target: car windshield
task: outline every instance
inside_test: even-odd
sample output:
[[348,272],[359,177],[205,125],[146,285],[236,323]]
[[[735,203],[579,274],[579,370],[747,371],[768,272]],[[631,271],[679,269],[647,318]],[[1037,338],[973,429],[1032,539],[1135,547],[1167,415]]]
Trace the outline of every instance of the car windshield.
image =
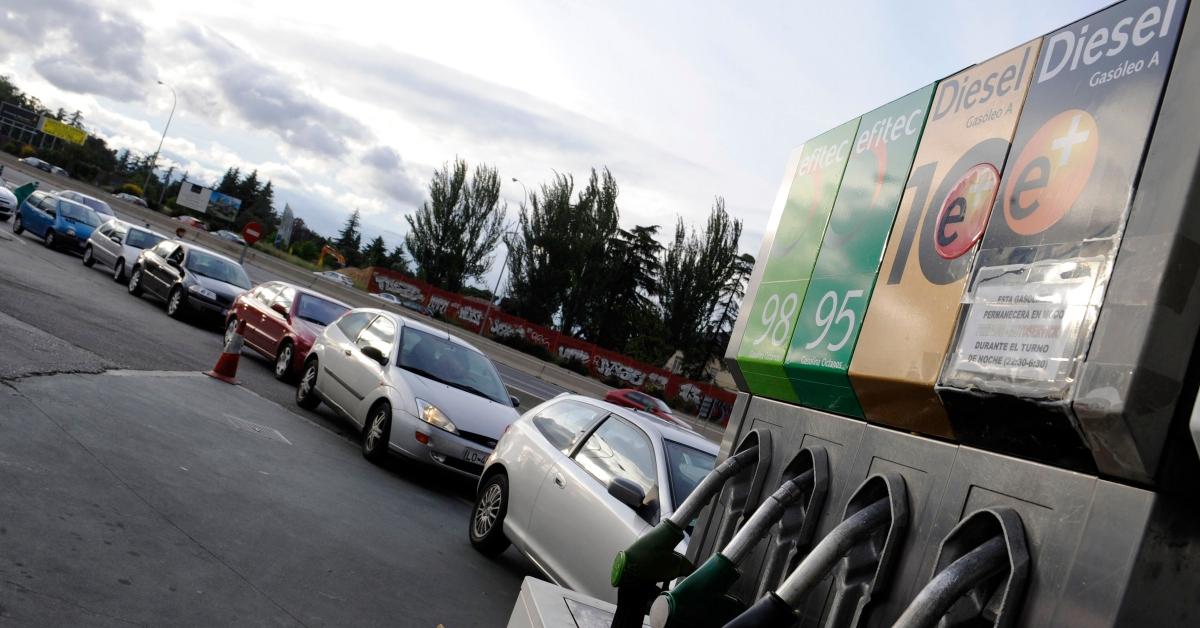
[[339,317],[349,309],[345,306],[307,294],[300,294],[297,312],[297,317],[303,320],[324,326],[328,326],[331,322]]
[[512,405],[507,392],[490,360],[481,354],[449,340],[407,326],[402,332],[401,347],[397,362],[398,366],[422,376],[466,391],[504,405]]
[[140,249],[147,249],[156,245],[164,239],[161,235],[137,229],[130,229],[125,241],[126,245]]
[[676,508],[680,505],[693,491],[699,483],[715,466],[715,455],[707,453],[671,440],[664,440],[663,444],[666,456],[672,495]]
[[59,211],[63,218],[71,220],[92,227],[99,226],[100,220],[96,213],[91,208],[70,202],[64,201],[59,203]]
[[101,200],[85,196],[80,196],[76,201],[87,206],[95,211],[96,213],[107,216],[115,216],[111,208],[108,204]]
[[249,289],[251,285],[250,281],[243,268],[235,263],[202,251],[193,250],[189,253],[186,265],[187,270],[194,272],[199,275],[207,277],[245,289]]

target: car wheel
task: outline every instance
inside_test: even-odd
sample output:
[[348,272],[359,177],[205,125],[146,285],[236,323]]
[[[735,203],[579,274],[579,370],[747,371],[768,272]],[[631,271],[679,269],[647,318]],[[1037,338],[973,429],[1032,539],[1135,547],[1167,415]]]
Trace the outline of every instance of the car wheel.
[[387,402],[381,401],[371,408],[362,431],[362,452],[365,458],[376,464],[380,464],[387,455],[390,436],[391,412],[390,406]]
[[503,473],[498,473],[491,476],[478,493],[469,523],[469,538],[472,545],[476,550],[487,556],[495,556],[507,549],[510,543],[503,531],[503,523],[507,510],[508,486],[507,476]]
[[181,287],[176,286],[169,293],[167,302],[166,311],[169,317],[179,319],[184,315],[186,308],[184,301],[183,291]]
[[85,267],[91,267],[94,265],[95,261],[93,249],[90,245],[85,248],[84,254],[83,252],[82,262]]
[[277,352],[275,363],[274,372],[276,379],[287,382],[290,378],[291,372],[291,363],[294,356],[294,347],[292,341],[284,341],[280,346]]
[[51,228],[46,231],[43,241],[45,247],[50,248],[54,248],[56,244],[56,235],[54,230],[55,229]]
[[124,274],[124,261],[122,258],[118,258],[114,265],[112,277],[114,281],[118,283],[122,282]]
[[19,211],[14,216],[12,227],[13,234],[21,234],[24,230],[23,224],[21,218]]
[[136,296],[141,296],[143,291],[141,282],[142,278],[142,269],[136,265],[132,271],[127,287],[129,294]]
[[297,405],[306,410],[312,410],[319,406],[321,401],[318,393],[315,387],[319,367],[317,359],[313,358],[308,361],[305,365],[304,371],[297,388],[296,397],[296,401]]

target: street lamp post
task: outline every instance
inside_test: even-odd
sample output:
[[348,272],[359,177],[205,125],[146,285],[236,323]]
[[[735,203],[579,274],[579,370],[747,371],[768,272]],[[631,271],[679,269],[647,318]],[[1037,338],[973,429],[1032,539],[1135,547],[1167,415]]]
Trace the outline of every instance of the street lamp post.
[[[506,254],[493,291],[481,323],[480,336],[484,335],[487,323],[490,317],[492,306],[497,297],[504,272],[511,254],[511,246],[507,238],[505,242],[506,248]],[[528,191],[525,185],[518,179],[513,176],[512,181],[520,184],[525,192],[525,198],[528,199]],[[507,237],[512,237],[516,235],[516,230],[508,230],[503,234]]]
[[157,160],[174,114],[177,103],[177,97],[175,89],[160,80],[156,82],[169,88],[173,97],[173,104],[166,124],[163,131],[158,147],[152,157],[150,163],[146,178],[143,185],[143,196],[145,194]]

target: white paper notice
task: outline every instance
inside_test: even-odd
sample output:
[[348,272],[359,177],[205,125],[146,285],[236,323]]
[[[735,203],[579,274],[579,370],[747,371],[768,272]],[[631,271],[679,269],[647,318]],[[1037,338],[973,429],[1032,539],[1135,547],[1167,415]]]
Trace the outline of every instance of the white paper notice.
[[1076,265],[1068,272],[1062,272],[1063,266],[1034,268],[1026,267],[985,269],[981,270],[944,384],[955,386],[963,384],[984,389],[1026,392],[1046,392],[1059,387],[1038,385],[1057,382],[1072,375],[1072,366],[1077,357],[1080,326],[1087,317],[1094,284],[1094,265]]

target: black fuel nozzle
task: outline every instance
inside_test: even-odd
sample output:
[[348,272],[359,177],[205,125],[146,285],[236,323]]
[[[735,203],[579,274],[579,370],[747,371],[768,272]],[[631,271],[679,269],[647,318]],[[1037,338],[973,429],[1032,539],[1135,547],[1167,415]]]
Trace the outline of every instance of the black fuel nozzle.
[[615,557],[611,573],[611,584],[618,589],[618,605],[611,628],[640,628],[652,602],[661,591],[664,583],[689,574],[695,569],[689,560],[674,550],[685,537],[685,530],[703,507],[723,488],[727,481],[758,461],[759,448],[755,446],[741,451],[725,460],[709,473],[673,513]]
[[998,507],[974,512],[958,524],[945,539],[940,547],[932,579],[920,591],[893,626],[901,628],[931,628],[942,624],[959,625],[967,621],[981,619],[994,627],[1011,626],[1019,613],[1029,560],[1023,527],[1019,516],[1012,508]]
[[[842,561],[874,562],[875,570],[857,570],[870,572],[867,582],[855,582],[855,597],[835,594],[830,616],[855,616],[854,607],[860,610],[869,598],[870,592],[881,585],[888,572],[907,523],[907,499],[903,478],[896,474],[881,474],[870,477],[859,486],[847,505],[842,521],[821,540],[775,591],[769,593],[748,610],[726,624],[725,628],[788,628],[795,623],[798,611],[812,590],[832,573]],[[852,625],[836,620],[832,625]]]

